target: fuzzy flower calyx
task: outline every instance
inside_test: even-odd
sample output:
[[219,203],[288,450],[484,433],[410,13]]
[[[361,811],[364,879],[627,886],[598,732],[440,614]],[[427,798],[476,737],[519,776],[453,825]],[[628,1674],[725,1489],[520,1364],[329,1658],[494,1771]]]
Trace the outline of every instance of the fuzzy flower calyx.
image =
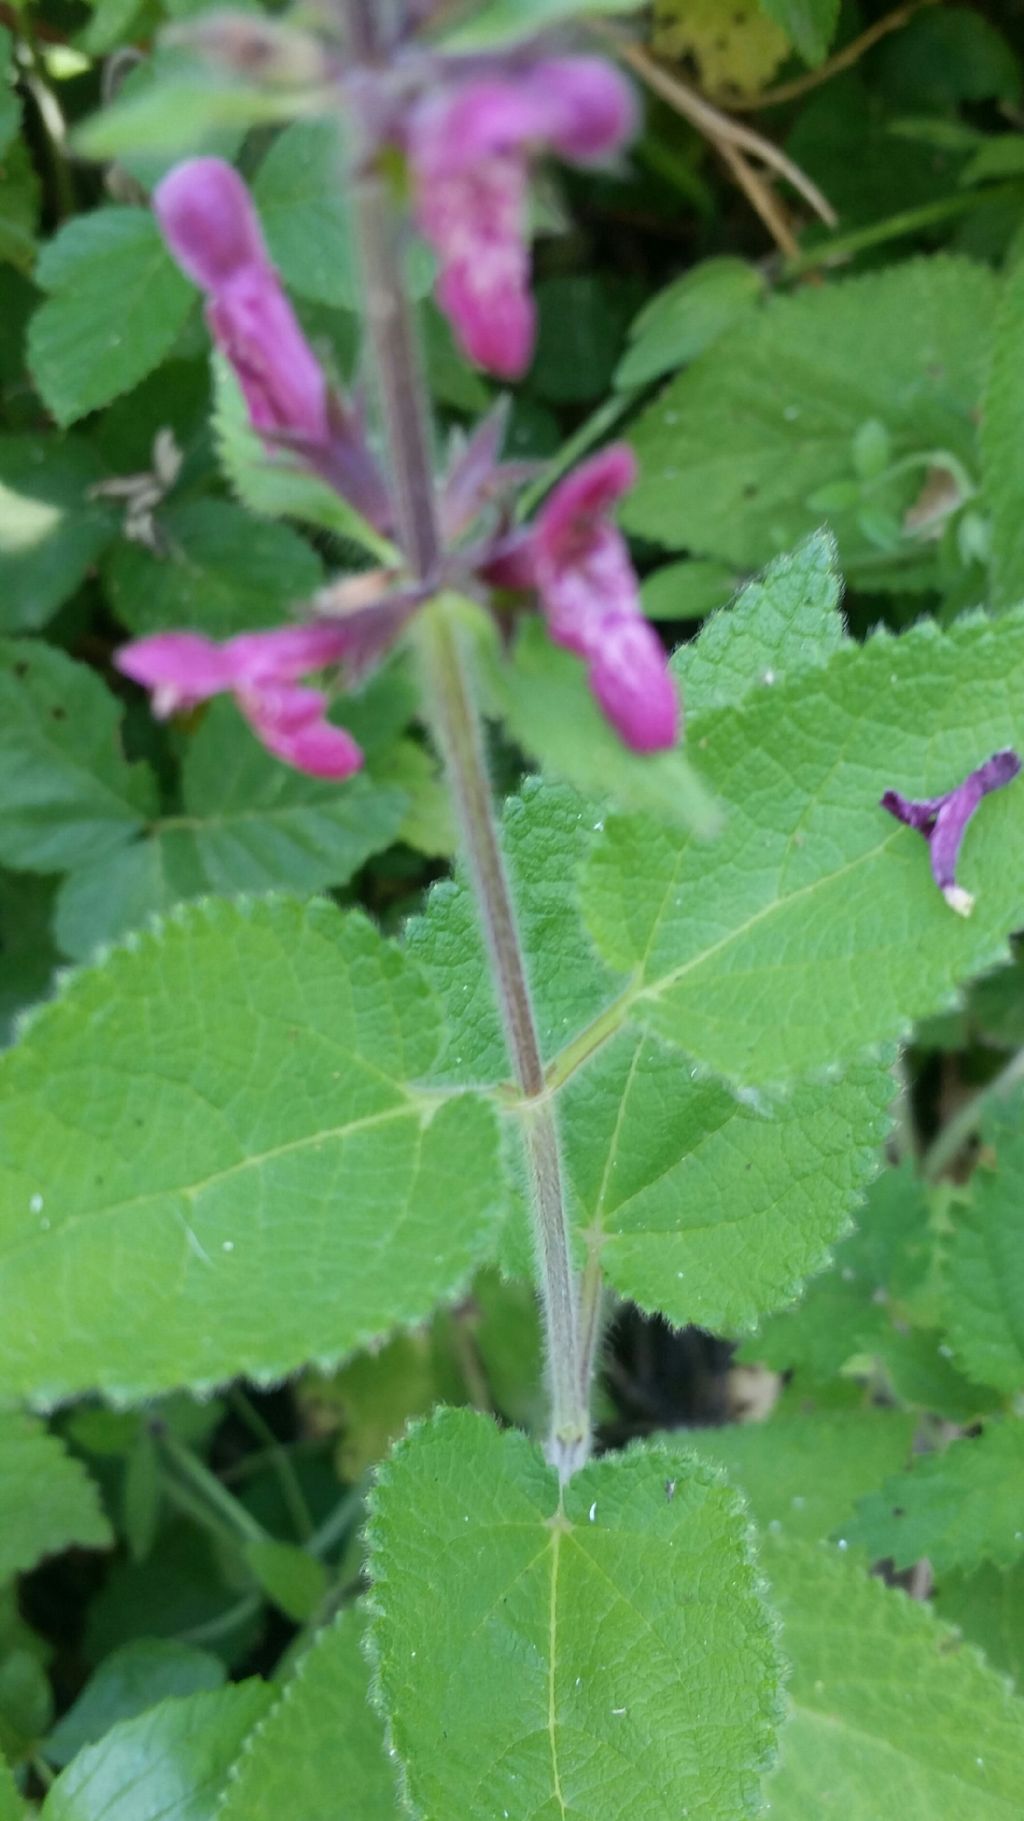
[[973,908],[974,899],[956,880],[956,869],[961,844],[968,824],[985,795],[1010,783],[1021,771],[1021,760],[1013,749],[1003,749],[974,770],[954,789],[936,798],[916,800],[906,798],[894,790],[887,790],[881,799],[881,806],[900,821],[924,835],[929,846],[933,879],[949,904],[959,915],[968,916]]

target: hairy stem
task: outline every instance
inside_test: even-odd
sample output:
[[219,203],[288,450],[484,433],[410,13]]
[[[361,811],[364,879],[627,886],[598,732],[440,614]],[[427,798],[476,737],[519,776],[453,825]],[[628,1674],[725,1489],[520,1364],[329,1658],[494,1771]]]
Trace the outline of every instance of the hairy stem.
[[954,1161],[977,1131],[985,1114],[994,1101],[1006,1096],[1024,1079],[1024,1048],[1014,1054],[999,1073],[963,1105],[942,1128],[922,1159],[922,1173],[927,1181],[937,1181]]
[[[554,1108],[545,1096],[544,1071],[514,906],[499,843],[479,717],[474,703],[467,662],[449,605],[442,598],[419,614],[418,639],[434,732],[443,756],[456,807],[511,1062],[523,1099],[519,1112],[528,1167],[546,1323],[552,1407],[548,1454],[564,1481],[587,1456],[590,1440],[588,1387],[581,1384],[577,1282],[573,1268]],[[441,542],[431,461],[428,413],[397,239],[398,225],[381,176],[375,169],[368,138],[361,150],[356,184],[355,213],[363,269],[368,327],[373,347],[394,485],[398,537],[415,580],[431,582],[439,571]],[[349,43],[354,56],[365,65],[383,55],[377,0],[343,0]]]

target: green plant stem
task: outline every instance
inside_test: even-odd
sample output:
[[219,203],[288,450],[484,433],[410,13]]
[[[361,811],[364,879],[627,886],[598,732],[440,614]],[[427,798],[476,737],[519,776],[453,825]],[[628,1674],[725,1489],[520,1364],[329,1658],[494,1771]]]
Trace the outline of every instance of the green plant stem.
[[1024,1049],[1020,1049],[988,1084],[963,1105],[941,1130],[926,1152],[922,1162],[922,1173],[928,1181],[937,1181],[976,1131],[992,1102],[1010,1093],[1024,1078]]
[[580,1384],[590,1402],[590,1390],[596,1374],[598,1351],[604,1327],[605,1310],[608,1300],[601,1263],[601,1244],[591,1243],[581,1280],[579,1304],[580,1360]]
[[245,1595],[214,1618],[200,1623],[174,1634],[180,1642],[198,1645],[217,1642],[237,1629],[260,1610],[263,1604],[262,1594],[252,1593]]
[[51,176],[54,210],[58,221],[66,220],[74,214],[77,205],[73,177],[68,157],[67,126],[61,106],[47,75],[45,64],[35,31],[31,7],[22,14],[21,24],[24,59],[24,84],[32,98],[39,119]]
[[926,228],[968,212],[994,199],[1000,199],[1017,193],[1012,184],[1001,184],[960,192],[894,215],[885,220],[848,233],[821,240],[784,261],[781,270],[783,279],[792,279],[836,261],[844,261],[869,248],[918,233]]
[[347,1491],[311,1536],[307,1546],[310,1553],[320,1559],[355,1527],[367,1493],[367,1483],[362,1479]]
[[[581,1388],[578,1325],[578,1289],[573,1265],[554,1108],[545,1095],[544,1071],[516,917],[497,834],[480,722],[472,694],[468,666],[449,604],[441,599],[419,613],[417,638],[432,724],[450,782],[512,1064],[523,1098],[519,1112],[528,1166],[546,1323],[552,1409],[547,1454],[564,1480],[587,1458],[590,1445],[589,1404]],[[397,242],[397,225],[382,181],[363,145],[353,198],[364,280],[367,321],[373,347],[393,479],[399,539],[414,579],[428,581],[438,573],[441,550],[424,388]],[[380,52],[380,9],[374,0],[343,0],[349,46],[356,60],[371,64]]]
[[265,1455],[278,1481],[283,1499],[298,1538],[304,1542],[310,1538],[314,1528],[311,1515],[300,1484],[289,1457],[258,1409],[238,1386],[231,1388],[229,1399],[243,1423],[256,1438],[264,1444]]
[[190,1489],[224,1521],[233,1536],[244,1541],[265,1541],[268,1533],[251,1513],[226,1489],[222,1483],[198,1458],[193,1452],[167,1431],[162,1431],[158,1437],[162,1450]]

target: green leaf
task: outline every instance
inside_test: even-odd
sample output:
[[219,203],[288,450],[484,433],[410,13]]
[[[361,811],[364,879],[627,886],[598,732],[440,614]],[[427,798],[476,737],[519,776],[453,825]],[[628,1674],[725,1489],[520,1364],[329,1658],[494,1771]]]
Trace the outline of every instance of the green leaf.
[[537,340],[529,377],[530,396],[559,405],[598,402],[606,396],[624,336],[625,316],[620,297],[604,275],[557,273],[536,284]]
[[470,16],[449,26],[443,35],[444,48],[461,51],[487,50],[499,45],[531,37],[569,20],[593,14],[621,13],[631,11],[641,4],[641,0],[484,0],[483,4],[463,8]]
[[0,1045],[9,1042],[18,1013],[46,995],[59,958],[50,934],[53,895],[52,882],[32,876],[0,872]]
[[[982,140],[973,156],[962,170],[960,180],[963,185],[968,186],[988,180],[1008,177],[1018,178],[1024,175],[1024,133],[1011,132]],[[1003,299],[1014,287],[1009,283]],[[997,318],[997,339],[999,336],[999,323]]]
[[981,418],[980,442],[983,494],[991,525],[990,578],[993,605],[999,609],[1024,601],[1024,463],[1021,459],[1019,431],[1024,399],[1024,259],[1012,261],[1002,283]]
[[667,564],[645,578],[642,589],[642,601],[645,615],[654,621],[699,619],[728,602],[735,593],[741,577],[727,565],[704,559],[688,559],[681,562]]
[[332,487],[277,453],[268,452],[250,425],[242,392],[226,361],[217,356],[213,362],[215,401],[213,427],[219,460],[228,484],[242,504],[252,512],[272,518],[292,517],[354,542],[388,561],[394,550]]
[[195,54],[178,47],[167,47],[130,73],[115,102],[79,125],[74,136],[75,148],[86,158],[102,162],[116,160],[127,163],[134,173],[146,178],[148,188],[177,158],[202,152],[232,157],[248,128],[290,119],[303,105],[292,91],[246,84],[202,64]]
[[901,1815],[919,1821],[1013,1821],[1020,1811],[1020,1767],[1024,1741],[1024,1706],[1010,1693],[1002,1677],[992,1672],[920,1603],[891,1588],[825,1546],[769,1538],[765,1547],[765,1566],[783,1623],[783,1646],[790,1663],[790,1716],[782,1732],[780,1762],[764,1790],[775,1821],[878,1821]]
[[[338,114],[315,120],[294,122],[278,135],[258,171],[252,190],[272,257],[288,288],[299,296],[334,307],[358,308],[361,297],[361,280],[352,239],[347,194],[349,187],[345,148]],[[431,267],[421,248],[409,263],[413,295],[421,295],[429,288]]]
[[289,289],[301,296],[334,306],[355,307],[360,299],[360,283],[352,244],[347,203],[343,142],[335,117],[296,122],[279,134],[260,167],[252,189],[272,257]]
[[13,87],[16,74],[13,57],[14,41],[11,32],[5,27],[0,27],[0,158],[7,151],[19,130],[21,121],[21,108],[19,98]]
[[836,567],[835,543],[826,532],[818,532],[791,554],[774,559],[761,578],[749,583],[732,603],[707,619],[697,640],[680,648],[673,660],[673,669],[682,680],[689,710],[739,704],[744,698],[793,675],[822,666],[845,641],[845,629],[840,611],[841,583]]
[[12,1582],[0,1591],[0,1763],[19,1764],[34,1755],[52,1720],[53,1699],[46,1669],[53,1649],[25,1623],[19,1612],[17,1585]]
[[266,1597],[295,1623],[304,1624],[310,1620],[324,1601],[328,1588],[327,1573],[322,1563],[298,1546],[268,1538],[248,1541],[242,1551],[246,1563]]
[[33,630],[43,625],[61,603],[74,593],[115,532],[116,522],[109,507],[90,497],[90,490],[103,476],[103,469],[90,446],[79,438],[14,434],[0,437],[0,550],[4,583],[0,604],[0,627],[5,631]]
[[179,902],[212,893],[224,896],[284,889],[311,892],[343,884],[373,855],[397,839],[409,800],[399,785],[381,784],[367,771],[339,786],[334,781],[315,779],[283,766],[262,748],[230,702],[213,703],[187,748],[182,769],[182,813],[151,821],[144,836],[112,855],[78,866],[61,885],[53,929],[62,951],[73,959],[86,959],[99,946]]
[[42,1423],[26,1414],[10,1412],[0,1415],[0,1509],[4,1514],[0,1527],[0,1581],[30,1569],[43,1558],[75,1545],[90,1548],[110,1548],[114,1539],[99,1502],[96,1488],[79,1462],[66,1453],[58,1437],[48,1433]]
[[791,1300],[806,1277],[820,1266],[876,1169],[893,1089],[887,1070],[874,1063],[852,1068],[843,1082],[800,1085],[788,1100],[763,1111],[737,1101],[718,1082],[698,1080],[675,1049],[626,1031],[607,1044],[570,1081],[562,1094],[562,1135],[580,1235],[618,1293],[681,1327],[689,1322],[729,1334],[752,1326],[762,1314]]
[[799,1415],[779,1414],[766,1420],[691,1431],[685,1439],[699,1457],[725,1469],[749,1501],[755,1520],[766,1529],[809,1541],[826,1538],[846,1521],[858,1496],[900,1467],[909,1455],[915,1425],[913,1417],[885,1409],[851,1409]]
[[933,1593],[932,1602],[941,1619],[957,1627],[970,1642],[980,1647],[991,1665],[1014,1678],[1018,1685],[1024,1683],[1024,1563],[1005,1571],[988,1563],[971,1573],[946,1573]]
[[43,1753],[48,1762],[60,1768],[69,1763],[81,1749],[99,1742],[114,1724],[133,1718],[171,1697],[181,1697],[221,1687],[225,1679],[225,1665],[209,1652],[173,1639],[141,1638],[112,1652],[102,1661],[68,1711],[60,1719],[43,1745]]
[[52,1786],[43,1805],[40,1821],[211,1821],[231,1764],[247,1735],[269,1709],[273,1698],[271,1689],[256,1678],[240,1684],[170,1700],[134,1718],[120,1722],[99,1742],[83,1749]]
[[908,1329],[885,1322],[874,1346],[875,1357],[895,1397],[902,1402],[964,1425],[1002,1406],[998,1394],[970,1383],[957,1369],[951,1357],[952,1351],[944,1331],[936,1328]]
[[200,1388],[240,1373],[266,1382],[309,1360],[326,1363],[429,1314],[438,1302],[455,1297],[491,1244],[500,1185],[495,1114],[478,1096],[443,1096],[414,1086],[431,1068],[441,1040],[437,1008],[417,970],[358,915],[284,899],[189,907],[72,980],[58,1000],[41,1010],[2,1064],[7,1072],[4,1170],[0,1180],[0,1281],[6,1310],[2,1390],[49,1401],[93,1385],[130,1401],[186,1382]]
[[27,1811],[25,1810],[15,1785],[12,1774],[4,1761],[0,1758],[0,1821],[23,1821]]
[[150,0],[92,0],[92,11],[89,23],[79,37],[80,47],[95,57],[101,57],[144,33],[139,32],[141,17]]
[[[639,420],[632,438],[640,463],[640,478],[621,515],[628,530],[666,545],[752,568],[818,527],[823,510],[813,503],[823,486],[855,479],[853,440],[864,421],[877,420],[889,430],[895,460],[944,450],[971,469],[977,465],[975,427],[998,287],[992,273],[963,259],[937,257],[768,300],[684,371]],[[855,507],[832,515],[845,565],[858,561],[866,581],[879,556],[857,526]],[[914,501],[926,476],[923,465],[893,482],[892,501],[901,513]],[[901,550],[920,556],[921,545],[908,536]],[[866,497],[887,503],[891,495],[877,489]]]
[[890,1558],[899,1570],[927,1557],[938,1576],[948,1569],[972,1568],[985,1561],[1009,1568],[1024,1555],[1024,1423],[1012,1419],[986,1427],[980,1436],[953,1442],[944,1452],[919,1457],[907,1472],[891,1477],[879,1491],[864,1498],[845,1532],[850,1541],[865,1545],[873,1559]]
[[54,871],[99,858],[131,836],[156,806],[153,782],[148,767],[126,762],[120,747],[120,707],[93,670],[77,664],[57,649],[32,641],[0,640],[0,860],[14,868]]
[[113,609],[124,625],[136,636],[183,626],[219,638],[279,624],[288,609],[312,595],[323,580],[323,568],[313,549],[289,527],[258,519],[222,499],[193,499],[160,512],[158,522],[159,547],[154,550],[121,539],[105,564],[105,578]]
[[392,1768],[384,1748],[383,1726],[368,1700],[368,1671],[361,1647],[363,1619],[358,1611],[345,1611],[332,1625],[319,1633],[300,1659],[277,1704],[250,1736],[236,1764],[216,1821],[280,1821],[283,1815],[298,1821],[340,1821],[342,1814],[356,1821],[397,1821],[400,1813]]
[[378,783],[392,785],[404,794],[406,807],[398,832],[398,839],[428,857],[451,857],[457,846],[457,836],[452,803],[442,771],[435,758],[424,746],[413,739],[402,739],[374,759],[373,774]]
[[822,62],[835,35],[840,9],[840,0],[760,0],[763,10],[783,29],[806,63],[815,66]]
[[615,387],[627,390],[644,384],[696,358],[745,316],[765,293],[763,274],[745,261],[731,257],[717,257],[702,261],[649,300],[629,328],[630,344],[615,373]]
[[195,303],[196,292],[172,262],[148,209],[105,207],[67,222],[44,251],[36,269],[36,279],[51,295],[34,314],[29,329],[29,366],[36,386],[59,424],[67,424],[116,398],[150,373],[170,351]]
[[410,1433],[381,1472],[370,1528],[374,1648],[380,1694],[415,1811],[490,1821],[496,1816],[586,1816],[588,1821],[691,1812],[730,1821],[755,1801],[759,1773],[770,1755],[780,1673],[770,1619],[761,1604],[741,1507],[717,1475],[672,1446],[641,1447],[588,1465],[564,1489],[527,1439],[470,1412],[447,1411]]
[[588,688],[584,666],[578,657],[554,645],[539,619],[524,622],[509,660],[504,661],[494,648],[488,653],[487,680],[515,739],[548,770],[590,796],[635,811],[646,811],[677,827],[691,827],[704,837],[713,832],[719,821],[714,803],[683,748],[641,755],[628,749],[598,708]]
[[695,1062],[743,1083],[762,1085],[790,1080],[904,1033],[911,1020],[947,1005],[957,983],[1000,959],[1008,933],[1024,922],[1024,792],[1013,787],[986,800],[967,833],[958,877],[978,897],[973,916],[958,919],[932,883],[925,842],[879,808],[886,787],[923,797],[949,789],[997,747],[1024,745],[1024,612],[996,622],[965,615],[945,637],[928,621],[897,640],[882,632],[863,646],[846,645],[818,669],[768,687],[743,705],[693,718],[690,738],[708,784],[725,807],[725,828],[716,843],[701,845],[640,818],[608,820],[583,876],[583,900],[590,930],[606,961],[631,976],[622,1011],[684,1048]]
[[985,1141],[996,1146],[997,1168],[980,1167],[971,1177],[969,1202],[955,1206],[953,1231],[947,1247],[944,1270],[946,1323],[957,1360],[971,1379],[1013,1395],[1024,1387],[1024,1131],[1021,1124],[1022,1099],[1016,1095],[1011,1104],[990,1114],[985,1127]]
[[26,274],[30,272],[36,258],[36,238],[42,194],[42,184],[24,141],[16,138],[4,153],[0,153],[0,258]]

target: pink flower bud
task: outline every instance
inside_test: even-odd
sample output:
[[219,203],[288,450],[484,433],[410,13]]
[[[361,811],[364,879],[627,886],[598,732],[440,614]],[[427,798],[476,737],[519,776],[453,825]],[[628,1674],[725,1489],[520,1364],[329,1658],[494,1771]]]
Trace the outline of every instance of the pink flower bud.
[[330,442],[327,385],[267,254],[254,207],[240,176],[220,159],[201,158],[176,166],[154,193],[154,209],[170,251],[183,270],[207,293],[207,320],[213,337],[232,365],[244,393],[254,427],[262,433],[324,450]]
[[240,271],[249,267],[269,265],[259,221],[244,181],[231,166],[219,158],[197,158],[175,166],[154,190],[153,204],[161,232],[177,264],[204,292],[213,293]]

